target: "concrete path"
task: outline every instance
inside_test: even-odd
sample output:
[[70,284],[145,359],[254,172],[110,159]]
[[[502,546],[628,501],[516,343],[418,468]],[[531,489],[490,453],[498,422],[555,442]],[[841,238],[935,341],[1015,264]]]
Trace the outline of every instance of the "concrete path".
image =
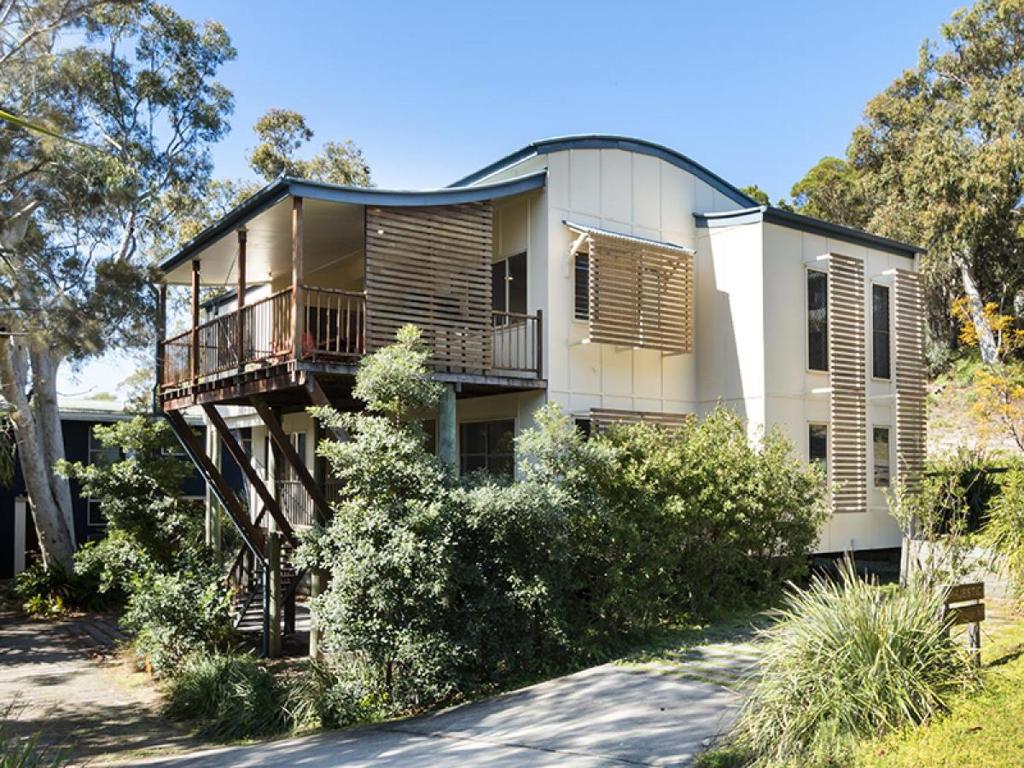
[[159,714],[157,693],[142,675],[135,674],[108,655],[121,633],[113,622],[100,616],[58,621],[35,621],[10,612],[0,612],[0,718],[16,736],[39,735],[40,743],[63,748],[71,759],[98,764],[104,755],[131,750],[195,748],[197,744],[182,727],[167,722]]
[[606,766],[686,766],[708,741],[730,723],[738,705],[739,695],[725,686],[689,676],[681,667],[658,665],[604,665],[504,695],[426,716],[385,724],[251,746],[221,749],[170,759],[133,763],[172,768],[242,767],[295,765],[302,768],[444,766],[567,766],[571,768]]

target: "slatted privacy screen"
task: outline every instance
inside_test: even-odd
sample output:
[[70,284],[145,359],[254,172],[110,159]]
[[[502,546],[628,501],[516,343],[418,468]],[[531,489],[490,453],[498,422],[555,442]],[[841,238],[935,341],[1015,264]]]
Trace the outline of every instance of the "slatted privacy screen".
[[489,202],[446,206],[411,208],[368,208],[366,215],[366,345],[368,352],[393,342],[398,329],[409,322],[419,327],[432,353],[434,366],[456,372],[481,372],[490,367],[492,335],[491,322],[492,300],[491,268],[492,242],[492,209]]
[[915,487],[919,483],[924,467],[926,448],[926,389],[924,343],[924,298],[920,275],[907,270],[896,270],[894,284],[895,370],[896,404],[896,479],[899,486]]
[[693,417],[694,414],[632,411],[611,409],[591,409],[590,418],[594,429],[600,429],[615,424],[626,424],[645,423],[672,428],[680,427]]
[[834,486],[832,502],[834,512],[867,512],[867,489],[865,307],[864,265],[862,260],[834,254],[829,259],[828,284],[828,342],[831,395],[828,463],[830,479]]
[[693,348],[693,258],[691,254],[677,248],[591,232],[588,236],[589,256],[589,337],[592,342],[653,349],[674,353],[690,353]]

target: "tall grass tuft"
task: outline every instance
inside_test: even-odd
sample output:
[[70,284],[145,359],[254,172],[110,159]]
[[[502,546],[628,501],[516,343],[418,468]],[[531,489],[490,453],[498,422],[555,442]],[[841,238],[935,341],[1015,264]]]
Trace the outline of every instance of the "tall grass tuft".
[[54,748],[40,743],[40,734],[37,733],[21,739],[13,731],[12,725],[21,712],[16,699],[0,709],[0,768],[62,768],[69,764],[65,750]]
[[856,739],[878,735],[903,726],[921,723],[945,709],[948,693],[971,684],[976,677],[965,649],[949,637],[945,623],[940,619],[941,597],[918,583],[904,588],[879,587],[876,582],[860,580],[849,560],[842,565],[838,583],[817,577],[806,590],[791,590],[777,623],[765,631],[766,653],[734,732],[735,742],[751,756],[753,766],[799,765],[804,766],[841,765]]
[[173,719],[190,719],[200,721],[198,735],[223,742],[272,735],[283,732],[288,725],[284,707],[284,692],[273,675],[248,654],[214,654],[202,652],[187,657],[177,675],[171,679],[167,692],[166,715]]

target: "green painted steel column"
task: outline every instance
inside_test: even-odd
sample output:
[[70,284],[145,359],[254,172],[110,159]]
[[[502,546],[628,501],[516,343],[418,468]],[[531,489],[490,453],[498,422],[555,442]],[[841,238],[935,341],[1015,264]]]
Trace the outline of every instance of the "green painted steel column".
[[444,462],[457,469],[456,434],[456,401],[454,385],[450,383],[445,383],[438,407],[437,429],[438,437],[438,457]]

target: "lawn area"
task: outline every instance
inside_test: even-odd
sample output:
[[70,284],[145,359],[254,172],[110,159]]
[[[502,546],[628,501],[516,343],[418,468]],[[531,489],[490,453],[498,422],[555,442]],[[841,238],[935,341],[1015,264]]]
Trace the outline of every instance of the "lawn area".
[[908,730],[866,743],[858,756],[856,765],[862,768],[886,767],[941,768],[1001,768],[1024,765],[1024,617],[1010,617],[1006,609],[990,603],[994,614],[983,637],[983,690],[975,696],[960,696],[954,700],[949,714],[923,727]]

